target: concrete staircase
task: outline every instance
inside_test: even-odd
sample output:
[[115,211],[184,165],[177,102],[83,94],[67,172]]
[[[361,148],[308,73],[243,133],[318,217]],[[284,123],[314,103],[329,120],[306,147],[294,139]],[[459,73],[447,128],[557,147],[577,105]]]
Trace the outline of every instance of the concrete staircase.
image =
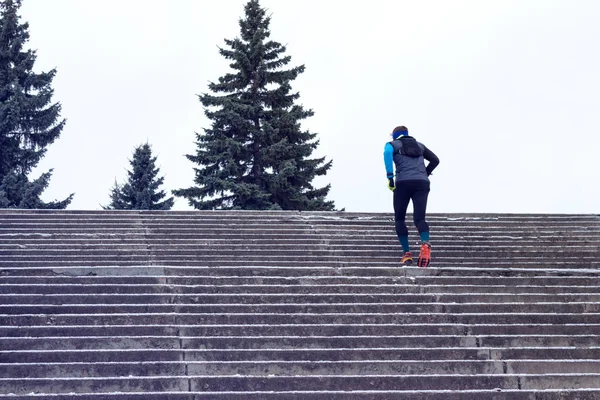
[[373,399],[445,400],[466,399],[600,399],[600,217],[593,215],[430,215],[433,260],[430,269],[399,267],[400,251],[390,214],[313,212],[151,212],[0,210],[0,399],[175,399],[179,400],[230,399],[364,400]]

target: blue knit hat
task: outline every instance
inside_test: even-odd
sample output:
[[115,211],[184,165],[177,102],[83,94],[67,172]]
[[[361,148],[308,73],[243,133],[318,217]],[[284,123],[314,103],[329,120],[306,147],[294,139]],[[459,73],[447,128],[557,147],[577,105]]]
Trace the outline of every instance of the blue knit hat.
[[398,139],[401,136],[407,136],[408,134],[408,129],[404,126],[397,126],[393,131],[392,136],[394,140]]

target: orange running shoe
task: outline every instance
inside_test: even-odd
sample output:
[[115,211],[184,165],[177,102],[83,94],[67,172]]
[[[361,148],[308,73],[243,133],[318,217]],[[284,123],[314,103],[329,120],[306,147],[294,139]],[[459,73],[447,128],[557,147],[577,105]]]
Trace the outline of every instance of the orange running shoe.
[[428,242],[424,242],[421,246],[417,265],[424,268],[429,266],[430,262],[431,254],[430,245]]
[[406,265],[412,265],[413,259],[412,260],[412,255],[410,251],[407,252],[406,251],[401,259],[401,264]]

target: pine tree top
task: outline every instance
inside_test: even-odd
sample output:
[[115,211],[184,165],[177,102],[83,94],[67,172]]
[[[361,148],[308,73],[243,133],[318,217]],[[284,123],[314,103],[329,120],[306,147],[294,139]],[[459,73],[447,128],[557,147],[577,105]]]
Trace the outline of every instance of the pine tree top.
[[170,210],[174,204],[174,198],[172,197],[165,199],[166,194],[163,190],[159,190],[160,186],[164,183],[164,177],[158,177],[159,169],[156,165],[157,157],[153,156],[151,147],[147,142],[135,148],[132,159],[128,160],[132,168],[127,171],[128,179],[124,184],[120,185],[116,182],[111,190],[111,203],[107,206],[103,206],[104,209],[154,210]]
[[311,183],[315,176],[324,175],[332,165],[323,158],[309,159],[312,152],[318,145],[316,134],[301,129],[301,121],[313,115],[313,110],[307,110],[297,102],[300,94],[292,92],[292,81],[305,70],[303,65],[285,69],[292,57],[285,55],[286,47],[270,39],[269,18],[257,0],[250,0],[245,7],[245,16],[239,21],[240,36],[234,39],[225,39],[226,47],[218,49],[221,56],[231,61],[229,72],[209,84],[210,92],[199,96],[206,115],[212,122],[212,126],[197,136],[197,154],[187,155],[188,159],[197,164],[195,182],[197,186],[173,191],[178,196],[186,197],[193,207],[203,209],[277,209],[330,210],[334,208],[333,202],[324,200],[330,187],[315,189]]

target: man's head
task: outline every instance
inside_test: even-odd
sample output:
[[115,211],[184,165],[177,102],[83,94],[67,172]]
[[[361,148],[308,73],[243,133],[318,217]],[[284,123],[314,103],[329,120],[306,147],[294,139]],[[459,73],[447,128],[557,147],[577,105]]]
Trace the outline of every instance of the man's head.
[[398,139],[401,136],[407,136],[408,134],[408,129],[404,126],[397,126],[393,131],[392,136],[394,140]]

